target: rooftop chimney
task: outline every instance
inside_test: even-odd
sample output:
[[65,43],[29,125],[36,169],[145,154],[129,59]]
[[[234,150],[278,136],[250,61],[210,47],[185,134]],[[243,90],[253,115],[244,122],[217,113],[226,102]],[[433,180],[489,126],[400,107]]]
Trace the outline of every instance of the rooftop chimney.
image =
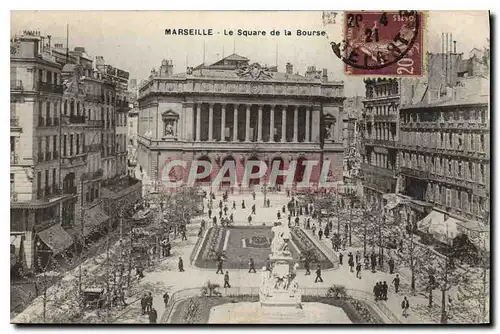
[[456,43],[458,42],[454,41],[453,40],[454,47],[453,48],[453,52],[456,53]]
[[287,62],[286,67],[286,74],[291,75],[293,74],[293,65],[289,62]]
[[328,80],[328,71],[325,67],[322,72],[322,80],[323,82],[327,82]]

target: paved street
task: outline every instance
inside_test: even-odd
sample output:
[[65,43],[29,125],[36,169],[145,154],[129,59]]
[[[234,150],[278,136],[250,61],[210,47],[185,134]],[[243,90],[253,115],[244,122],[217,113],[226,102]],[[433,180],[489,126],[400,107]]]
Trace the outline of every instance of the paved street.
[[[164,260],[155,268],[151,271],[145,272],[145,277],[140,284],[144,287],[145,293],[149,289],[154,289],[154,307],[157,311],[160,319],[165,309],[162,297],[164,292],[168,291],[170,295],[176,291],[187,288],[200,287],[208,280],[223,285],[223,275],[217,274],[211,269],[201,269],[193,266],[189,261],[192,250],[196,242],[199,225],[202,219],[208,220],[206,212],[202,217],[198,217],[188,228],[188,240],[182,242],[179,238],[173,241],[172,256]],[[315,275],[305,276],[303,269],[299,268],[298,281],[300,287],[328,287],[334,284],[344,285],[346,288],[362,290],[372,294],[374,284],[379,281],[385,281],[390,285],[388,297],[388,301],[378,301],[384,303],[403,323],[424,322],[421,315],[417,317],[413,316],[411,310],[409,318],[401,317],[401,306],[402,297],[408,293],[408,285],[403,282],[401,291],[396,295],[391,283],[394,276],[383,272],[372,273],[368,271],[362,271],[362,279],[355,279],[355,273],[349,272],[346,256],[349,251],[355,253],[359,248],[352,247],[344,251],[344,265],[337,269],[323,270],[324,283],[314,283]],[[251,194],[229,196],[228,207],[232,207],[232,201],[236,200],[237,208],[234,214],[236,225],[248,225],[247,218],[251,211],[251,205],[255,203],[257,208],[252,224],[260,224],[265,223],[269,226],[276,218],[277,209],[291,199],[284,194],[268,194],[271,204],[270,208],[263,208],[263,194],[258,192],[254,203]],[[260,283],[260,274],[249,274],[247,269],[229,270],[231,286],[238,287],[258,287]],[[137,301],[116,321],[121,322],[148,322],[147,316],[141,316],[139,310],[141,305]],[[427,300],[419,296],[409,298],[411,305],[419,304],[427,305]],[[183,257],[185,272],[177,272],[178,257]],[[320,243],[331,249],[331,241],[323,239]],[[215,213],[218,214],[218,203],[221,197],[217,196],[216,201],[214,201]],[[241,210],[241,200],[245,200],[246,210]],[[312,237],[319,244],[317,237]],[[305,232],[311,234],[310,230]]]

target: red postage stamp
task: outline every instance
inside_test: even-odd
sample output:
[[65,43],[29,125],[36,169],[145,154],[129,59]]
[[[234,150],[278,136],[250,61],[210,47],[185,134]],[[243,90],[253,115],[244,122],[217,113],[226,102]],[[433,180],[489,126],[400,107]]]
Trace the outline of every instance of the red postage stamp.
[[423,72],[423,60],[424,12],[414,11],[401,10],[403,11],[346,11],[344,15],[344,42],[337,44],[332,42],[332,50],[344,61],[346,74],[351,75],[404,76],[421,76]]

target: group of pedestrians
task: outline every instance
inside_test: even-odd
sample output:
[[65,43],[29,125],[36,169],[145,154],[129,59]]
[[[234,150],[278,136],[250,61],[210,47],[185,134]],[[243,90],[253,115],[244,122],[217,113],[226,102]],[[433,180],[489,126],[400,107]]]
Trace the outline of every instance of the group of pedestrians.
[[157,312],[155,308],[153,306],[153,297],[151,292],[148,293],[150,294],[144,294],[141,299],[141,303],[142,315],[148,314],[150,323],[155,324],[157,321]]

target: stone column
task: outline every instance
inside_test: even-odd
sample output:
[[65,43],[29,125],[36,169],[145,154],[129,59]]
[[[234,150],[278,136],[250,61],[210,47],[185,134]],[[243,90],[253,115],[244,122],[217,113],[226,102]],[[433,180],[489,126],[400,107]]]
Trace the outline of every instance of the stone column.
[[200,141],[201,139],[201,112],[202,104],[198,105],[197,106],[197,110],[196,127],[196,141]]
[[275,109],[274,111],[275,105],[271,105],[270,108],[270,131],[269,129],[270,137],[270,142],[274,142],[274,115]]
[[250,141],[250,137],[249,139],[250,133],[250,107],[249,105],[245,105],[246,120],[246,124],[245,141]]
[[298,142],[298,106],[294,106],[294,125],[293,138],[293,142]]
[[258,108],[258,123],[257,128],[258,126],[258,132],[257,141],[260,142],[262,141],[262,113],[263,105],[259,105]]
[[320,124],[320,114],[321,110],[319,106],[317,106],[312,108],[312,129],[311,134],[312,136],[311,141],[314,142],[319,142],[319,138]]
[[212,141],[213,139],[213,108],[214,104],[212,103],[210,103],[209,106],[209,128],[208,141]]
[[221,141],[225,141],[225,128],[226,112],[227,104],[226,104],[222,106],[221,107]]
[[233,122],[233,141],[236,142],[238,141],[238,105],[234,105]]
[[304,142],[309,142],[310,140],[310,111],[309,107],[306,108],[306,112],[305,133],[305,138]]
[[282,110],[282,129],[281,142],[286,142],[286,108],[285,106]]

